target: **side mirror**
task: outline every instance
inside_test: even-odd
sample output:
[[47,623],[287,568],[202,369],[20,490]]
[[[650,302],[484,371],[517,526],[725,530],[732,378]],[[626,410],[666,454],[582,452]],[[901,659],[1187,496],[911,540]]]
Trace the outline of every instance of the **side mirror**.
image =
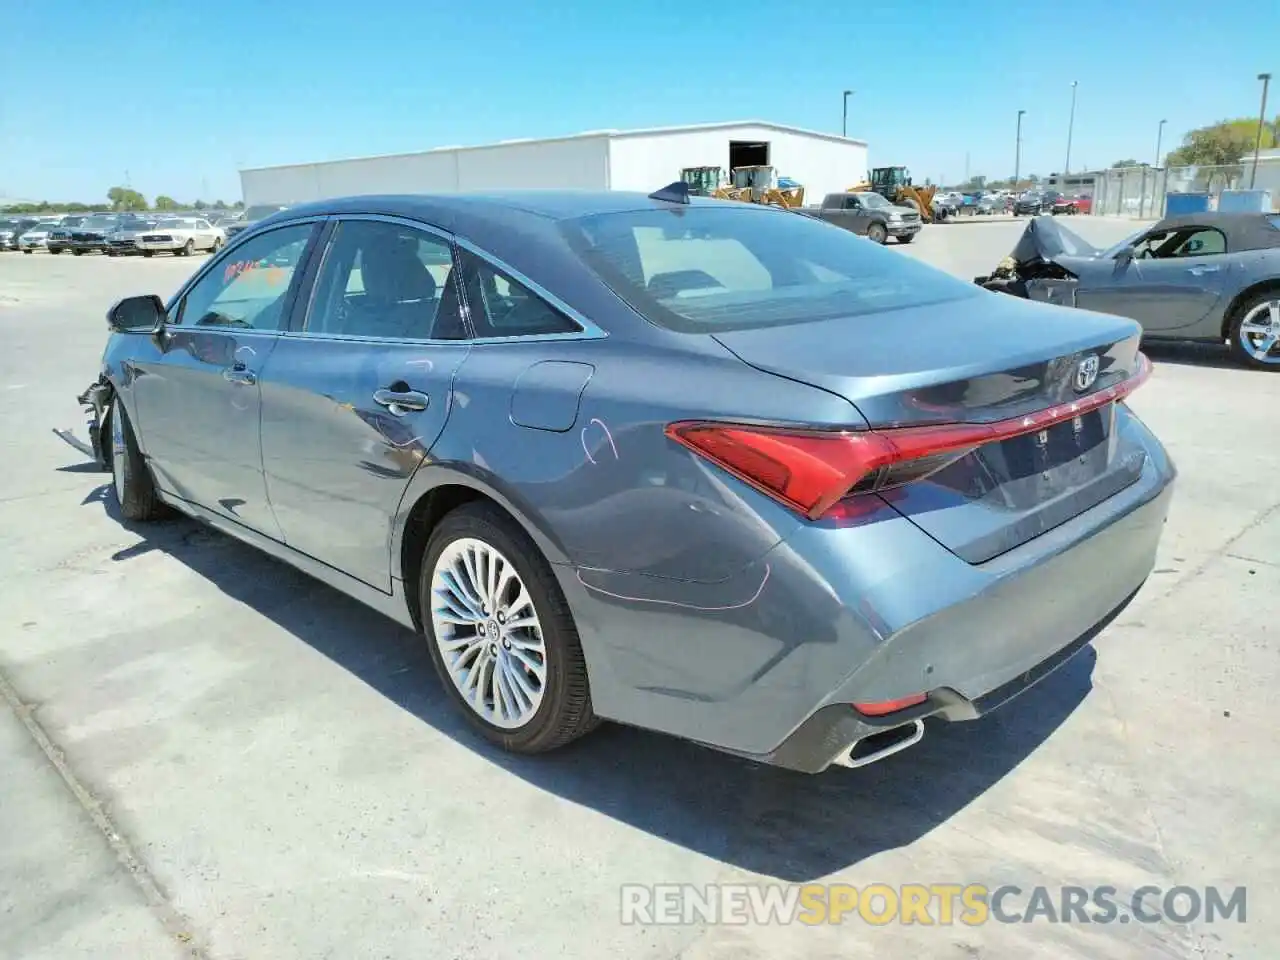
[[165,306],[157,295],[143,295],[124,298],[116,302],[108,311],[107,318],[108,325],[112,331],[125,333],[154,332],[163,322],[165,315]]

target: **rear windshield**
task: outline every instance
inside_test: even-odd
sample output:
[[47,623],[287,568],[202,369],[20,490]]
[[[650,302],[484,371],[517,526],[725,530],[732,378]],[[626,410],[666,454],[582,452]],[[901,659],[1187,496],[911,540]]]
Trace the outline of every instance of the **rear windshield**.
[[727,204],[613,213],[565,221],[561,226],[578,255],[618,296],[653,323],[682,332],[708,333],[851,317],[978,296],[979,289],[891,249],[801,213]]

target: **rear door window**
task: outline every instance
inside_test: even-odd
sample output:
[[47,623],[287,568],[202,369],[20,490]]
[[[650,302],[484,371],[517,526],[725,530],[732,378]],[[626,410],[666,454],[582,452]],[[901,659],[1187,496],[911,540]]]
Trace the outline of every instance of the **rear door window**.
[[315,291],[304,329],[307,333],[341,337],[373,337],[395,339],[463,339],[465,335],[454,275],[454,264],[450,240],[440,235],[399,223],[352,219],[338,223],[315,284]]

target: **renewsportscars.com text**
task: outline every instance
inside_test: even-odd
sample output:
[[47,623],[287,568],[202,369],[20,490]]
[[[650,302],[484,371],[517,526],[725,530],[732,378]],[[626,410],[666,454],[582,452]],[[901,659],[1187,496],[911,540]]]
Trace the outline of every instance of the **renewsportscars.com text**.
[[1126,893],[1111,885],[1062,887],[935,883],[902,885],[872,884],[861,888],[846,884],[730,884],[701,886],[685,884],[627,885],[621,889],[621,923],[644,925],[700,924],[833,924],[859,922],[874,925],[902,924],[979,926],[988,923],[1182,923],[1247,922],[1247,891],[1245,887],[1142,886]]

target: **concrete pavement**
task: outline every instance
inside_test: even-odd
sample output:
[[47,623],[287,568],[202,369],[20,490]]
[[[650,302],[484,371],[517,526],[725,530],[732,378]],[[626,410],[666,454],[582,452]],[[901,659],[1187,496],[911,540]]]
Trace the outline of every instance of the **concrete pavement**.
[[[555,756],[515,759],[482,746],[452,713],[417,637],[284,566],[184,520],[134,529],[118,522],[106,481],[49,430],[78,422],[73,396],[95,376],[107,302],[124,293],[171,291],[194,261],[0,256],[0,431],[6,456],[0,501],[0,671],[23,713],[0,707],[0,958],[205,956],[211,958],[538,957],[711,958],[1273,957],[1280,948],[1276,849],[1280,849],[1280,710],[1272,694],[1280,674],[1275,625],[1280,619],[1280,451],[1266,441],[1266,412],[1280,402],[1280,376],[1237,369],[1205,349],[1154,350],[1158,370],[1133,404],[1169,446],[1183,473],[1155,575],[1130,609],[1087,651],[1029,695],[981,723],[934,728],[919,747],[874,767],[803,778],[641,732],[609,727]],[[1247,923],[934,926],[621,926],[618,916],[622,884],[748,882],[1115,884],[1248,885]],[[928,227],[904,252],[967,277],[987,271],[1014,244],[1020,223]],[[1070,225],[1097,242],[1115,241],[1136,225],[1079,217]]]

